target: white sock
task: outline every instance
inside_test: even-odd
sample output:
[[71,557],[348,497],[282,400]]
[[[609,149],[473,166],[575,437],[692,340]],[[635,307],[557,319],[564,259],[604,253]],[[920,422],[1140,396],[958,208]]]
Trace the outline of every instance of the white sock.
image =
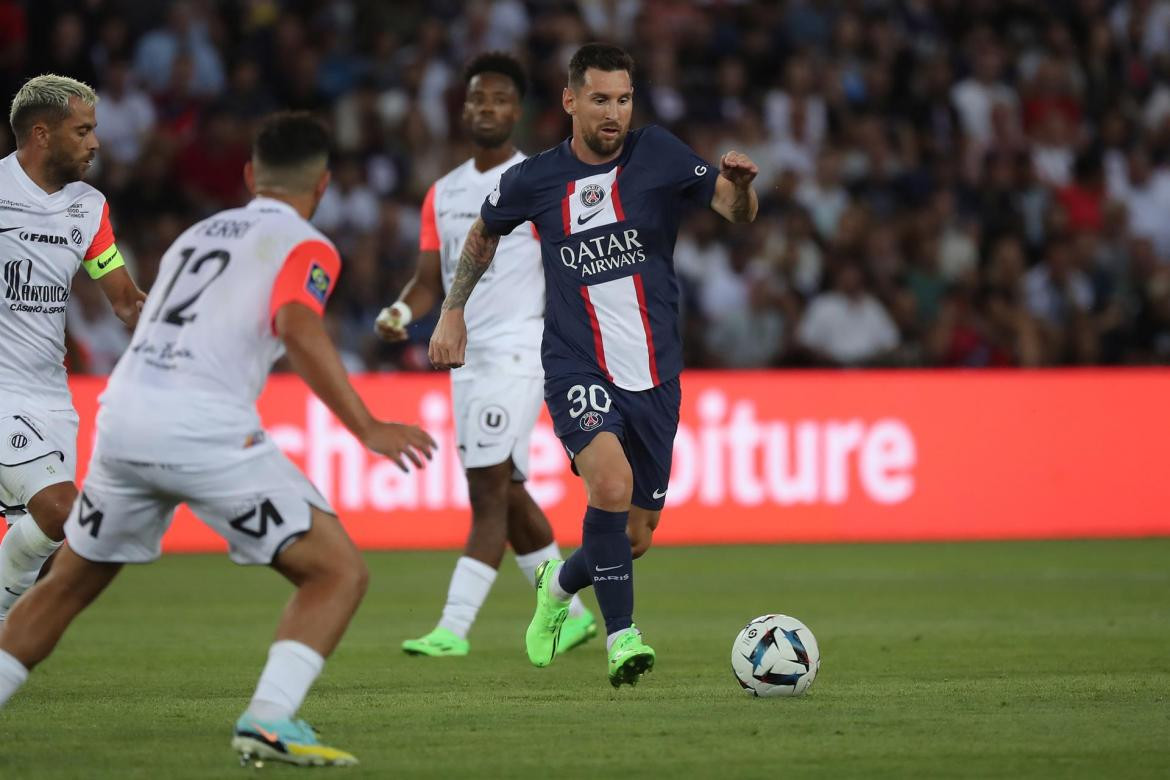
[[325,659],[309,646],[294,640],[278,640],[270,648],[267,661],[246,714],[261,720],[271,721],[292,718],[300,707],[313,683],[323,669]]
[[[542,562],[553,559],[561,559],[560,549],[555,541],[541,549],[530,553],[516,555],[516,563],[531,585],[535,585],[535,571]],[[584,614],[586,610],[579,597],[575,594],[570,595],[561,589],[558,581],[554,579],[551,584],[552,594],[560,600],[570,599],[569,617],[576,617]]]
[[16,658],[0,649],[0,708],[4,705],[8,700],[23,684],[28,678],[29,670]]
[[451,631],[461,638],[466,637],[497,576],[497,570],[482,562],[463,555],[457,561],[450,583],[446,602],[438,626]]
[[631,627],[617,631],[607,636],[607,652],[612,649],[612,647],[617,638],[626,633],[631,631],[640,633],[635,627],[631,626]]
[[62,545],[62,541],[53,541],[43,533],[31,514],[24,514],[8,530],[0,544],[0,620],[4,619],[18,597],[35,583],[45,560]]

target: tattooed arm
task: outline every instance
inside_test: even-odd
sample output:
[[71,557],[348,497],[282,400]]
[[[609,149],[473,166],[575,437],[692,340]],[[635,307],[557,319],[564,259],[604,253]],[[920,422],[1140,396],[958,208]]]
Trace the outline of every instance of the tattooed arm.
[[758,210],[758,198],[751,184],[758,173],[758,168],[754,162],[744,154],[730,151],[720,160],[720,174],[716,182],[716,188],[710,207],[730,222],[737,223],[754,221]]
[[466,326],[463,316],[463,309],[480,277],[486,272],[494,257],[500,237],[489,232],[481,219],[477,219],[470,229],[457,265],[455,275],[443,304],[439,321],[432,336],[429,348],[429,358],[436,368],[457,368],[463,365],[466,345]]

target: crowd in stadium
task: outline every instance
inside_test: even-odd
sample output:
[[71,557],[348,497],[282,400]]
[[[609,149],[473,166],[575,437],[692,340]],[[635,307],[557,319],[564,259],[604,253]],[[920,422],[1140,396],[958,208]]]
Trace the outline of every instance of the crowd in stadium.
[[[754,0],[584,0],[376,2],[372,0],[196,0],[150,4],[115,0],[0,2],[0,86],[10,97],[26,76],[49,71],[86,80],[99,91],[99,164],[88,180],[108,196],[120,247],[143,289],[152,284],[160,254],[191,221],[247,199],[240,173],[256,121],[275,107],[310,109],[330,119],[335,139],[334,182],[313,221],[341,247],[345,267],[328,319],[351,370],[426,369],[427,319],[407,346],[380,343],[371,324],[408,279],[417,255],[418,207],[429,184],[469,156],[461,130],[462,62],[486,50],[507,50],[524,58],[532,81],[517,142],[529,154],[556,144],[570,132],[561,104],[567,58],[581,42],[600,38],[627,47],[637,59],[635,126],[654,122],[670,128],[712,161],[728,148],[747,152],[760,166],[761,214],[750,231],[728,232],[709,210],[687,219],[676,249],[689,365],[697,367],[838,366],[1032,366],[1166,362],[1170,357],[1170,5],[1166,0]],[[79,279],[68,314],[78,370],[107,373],[129,340],[93,284]],[[6,126],[0,133],[0,154],[13,149]]]

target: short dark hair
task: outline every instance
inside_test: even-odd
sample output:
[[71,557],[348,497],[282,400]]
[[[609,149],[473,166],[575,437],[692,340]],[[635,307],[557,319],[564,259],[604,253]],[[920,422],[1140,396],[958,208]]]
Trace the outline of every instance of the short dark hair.
[[520,98],[524,98],[527,87],[527,79],[522,65],[518,59],[512,55],[505,52],[495,51],[481,54],[467,63],[463,75],[464,84],[468,85],[474,77],[483,73],[493,73],[503,75],[512,81]]
[[300,110],[274,113],[265,119],[256,135],[253,145],[253,154],[256,160],[266,166],[277,169],[295,167],[321,157],[327,157],[330,149],[330,134],[324,123],[312,114]]
[[590,68],[608,72],[625,70],[632,79],[634,72],[634,62],[632,57],[620,47],[603,43],[588,43],[578,49],[570,60],[568,72],[568,82],[571,87],[580,87],[584,82],[586,71]]

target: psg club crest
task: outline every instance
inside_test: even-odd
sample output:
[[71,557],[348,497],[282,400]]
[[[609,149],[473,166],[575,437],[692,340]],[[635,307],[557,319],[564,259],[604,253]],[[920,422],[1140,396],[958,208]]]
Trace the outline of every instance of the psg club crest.
[[585,413],[581,418],[579,424],[580,428],[584,431],[591,431],[601,426],[603,422],[603,418],[600,413],[591,410]]
[[580,194],[580,198],[581,202],[585,207],[590,208],[597,206],[605,198],[605,191],[599,184],[589,184],[584,187]]

